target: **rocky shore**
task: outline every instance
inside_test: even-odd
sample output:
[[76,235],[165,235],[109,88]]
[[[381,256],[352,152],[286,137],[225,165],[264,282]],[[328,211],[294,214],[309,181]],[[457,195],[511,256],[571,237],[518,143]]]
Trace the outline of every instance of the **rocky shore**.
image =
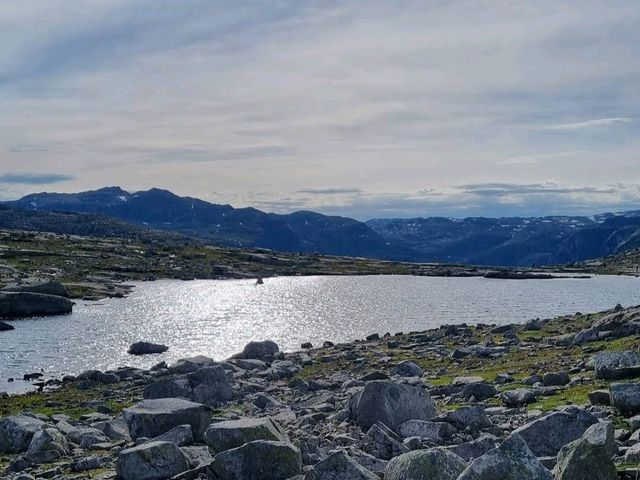
[[0,471],[4,479],[120,478],[124,480],[167,479],[321,479],[431,479],[435,480],[504,479],[608,480],[637,478],[640,459],[640,360],[639,348],[640,308],[617,309],[606,312],[531,321],[523,325],[450,325],[424,332],[378,334],[347,344],[303,345],[300,352],[282,353],[273,341],[251,342],[242,352],[221,363],[201,355],[143,370],[124,367],[111,372],[89,371],[62,379],[49,391],[0,398]]

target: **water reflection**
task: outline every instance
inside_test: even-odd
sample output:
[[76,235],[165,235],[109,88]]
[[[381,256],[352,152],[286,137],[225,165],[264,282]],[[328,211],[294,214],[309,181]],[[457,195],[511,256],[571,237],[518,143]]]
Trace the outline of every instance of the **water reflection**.
[[[70,316],[15,321],[16,330],[0,333],[0,392],[10,387],[4,382],[8,377],[22,378],[24,373],[42,370],[53,377],[90,368],[109,369],[124,365],[148,367],[161,360],[171,361],[181,357],[202,354],[222,360],[238,352],[249,340],[273,339],[285,350],[297,349],[301,343],[310,341],[317,346],[324,341],[343,342],[363,337],[367,334],[427,329],[445,323],[506,323],[581,311],[595,311],[613,307],[617,303],[632,305],[640,303],[640,278],[602,276],[587,280],[572,279],[515,281],[474,278],[429,278],[396,276],[344,277],[319,277],[266,278],[263,285],[256,285],[255,280],[237,281],[162,281],[140,284],[128,299],[108,299],[97,304],[80,302]],[[126,354],[129,345],[141,339],[170,345],[168,353],[147,357],[132,357]]]

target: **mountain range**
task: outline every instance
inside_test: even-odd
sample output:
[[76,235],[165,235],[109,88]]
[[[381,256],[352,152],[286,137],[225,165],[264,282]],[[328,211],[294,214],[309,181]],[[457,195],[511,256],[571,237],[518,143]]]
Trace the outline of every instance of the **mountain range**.
[[[365,257],[406,261],[466,263],[480,265],[522,266],[564,264],[619,253],[640,246],[640,211],[577,217],[565,216],[521,218],[474,218],[458,219],[435,217],[408,219],[375,219],[363,222],[341,216],[329,216],[307,211],[284,214],[267,213],[254,208],[235,208],[229,205],[214,204],[195,198],[178,196],[169,191],[158,189],[130,193],[118,187],[108,187],[97,190],[70,194],[56,193],[39,193],[28,195],[16,201],[4,202],[5,209],[45,212],[73,212],[111,217],[135,226],[180,233],[210,242],[233,247],[257,247],[283,251]],[[9,221],[0,216],[0,227],[11,228]],[[42,219],[39,226],[46,231],[46,221]]]

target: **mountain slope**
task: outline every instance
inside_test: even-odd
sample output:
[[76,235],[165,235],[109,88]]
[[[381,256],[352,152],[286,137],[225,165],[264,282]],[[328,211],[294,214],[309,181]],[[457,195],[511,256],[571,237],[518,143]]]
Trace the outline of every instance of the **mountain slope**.
[[137,226],[182,233],[222,245],[236,247],[259,247],[282,251],[368,257],[383,259],[436,262],[451,262],[481,265],[525,266],[562,264],[607,256],[640,246],[640,211],[584,217],[561,216],[524,218],[477,218],[455,219],[438,217],[407,219],[375,219],[365,223],[349,218],[302,211],[286,215],[271,214],[252,208],[234,208],[229,205],[212,204],[195,198],[178,196],[168,191],[159,189],[130,193],[118,187],[109,187],[97,190],[72,194],[37,193],[7,204],[15,207],[39,211],[66,211],[106,215]]
[[336,255],[365,256],[379,258],[409,258],[408,254],[398,248],[390,247],[381,236],[361,222],[343,217],[331,217],[309,212],[299,212],[289,215],[269,214],[253,208],[236,209],[228,205],[213,204],[194,198],[178,196],[166,190],[154,189],[131,194],[118,187],[108,187],[102,189],[74,194],[42,193],[29,195],[15,202],[6,202],[10,206],[40,211],[69,211],[107,215],[136,225],[178,232],[194,236],[223,245],[237,247],[260,247],[292,252],[316,252]]

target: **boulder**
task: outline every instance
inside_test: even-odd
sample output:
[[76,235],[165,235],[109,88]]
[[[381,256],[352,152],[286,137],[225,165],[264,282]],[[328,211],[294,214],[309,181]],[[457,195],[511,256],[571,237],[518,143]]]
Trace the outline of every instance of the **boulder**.
[[73,302],[67,298],[58,296],[34,293],[22,292],[8,292],[4,293],[0,293],[0,318],[19,318],[43,316],[67,314],[72,312]]
[[42,294],[64,297],[69,297],[68,293],[63,285],[59,281],[42,279],[28,279],[23,281],[9,284],[2,288],[0,292],[22,292]]
[[602,405],[607,406],[611,404],[610,394],[608,390],[595,390],[588,393],[588,399],[592,405]]
[[468,465],[464,460],[455,454],[443,448],[433,448],[426,450],[417,450],[399,456],[391,460],[387,466],[384,476],[385,480],[456,480]]
[[486,414],[483,406],[474,406],[472,407],[461,407],[455,410],[449,411],[439,416],[434,418],[434,421],[439,421],[446,422],[452,425],[457,429],[462,431],[466,430],[477,431],[486,428],[491,427],[492,423]]
[[485,434],[474,440],[456,445],[446,447],[446,449],[451,451],[459,456],[466,461],[469,461],[478,458],[496,448],[498,437],[490,434]]
[[534,391],[530,389],[522,388],[511,390],[500,393],[500,398],[505,406],[510,407],[520,407],[532,403],[536,402],[536,395]]
[[218,453],[214,458],[211,468],[218,479],[223,480],[285,480],[302,473],[302,460],[300,451],[289,443],[285,442],[258,440],[247,443],[242,446]]
[[165,345],[152,343],[150,342],[141,341],[132,344],[128,349],[128,353],[132,355],[136,355],[157,354],[166,352],[170,348]]
[[304,476],[304,480],[379,480],[379,477],[372,472],[363,467],[351,458],[343,451],[339,451],[329,456],[309,469]]
[[613,383],[610,387],[611,404],[620,411],[623,415],[634,415],[640,412],[640,383]]
[[123,416],[128,426],[131,438],[135,440],[140,437],[154,438],[168,431],[177,426],[188,424],[192,427],[194,439],[201,442],[204,438],[204,434],[211,420],[211,412],[209,407],[182,399],[172,398],[160,399],[145,400],[123,411]]
[[187,457],[174,443],[157,441],[159,442],[150,442],[131,448],[123,450],[118,454],[118,459],[116,467],[117,474],[121,480],[159,480],[168,479],[189,469],[189,465]]
[[0,331],[11,331],[15,329],[16,328],[12,325],[5,322],[0,321]]
[[572,341],[574,345],[581,345],[585,343],[599,340],[605,337],[610,338],[619,338],[636,334],[640,331],[640,308],[636,308],[625,310],[618,310],[595,321],[592,326],[576,334]]
[[0,420],[0,454],[7,454],[22,453],[27,450],[35,433],[46,427],[43,421],[24,415],[17,415],[4,418]]
[[413,362],[409,361],[402,361],[393,369],[393,373],[400,376],[405,377],[420,377],[424,375],[424,370],[420,366]]
[[460,475],[456,480],[553,480],[552,474],[542,464],[530,450],[522,438],[517,434],[512,434],[497,448],[474,460]]
[[615,449],[614,428],[610,422],[592,425],[581,438],[570,443],[560,449],[554,471],[555,480],[617,480],[618,476],[615,464],[612,458]]
[[96,428],[88,427],[73,427],[65,431],[67,439],[84,449],[90,448],[93,445],[110,442],[108,438],[103,431]]
[[206,431],[204,436],[205,442],[214,453],[220,452],[241,446],[246,443],[258,440],[263,440],[285,442],[289,442],[289,439],[282,429],[275,421],[268,417],[262,418],[248,418],[236,420],[223,421],[211,424]]
[[361,391],[353,395],[349,402],[349,416],[362,428],[367,431],[375,422],[380,421],[393,430],[397,432],[401,424],[408,420],[429,420],[435,416],[436,410],[432,399],[427,391],[421,387],[394,383],[389,381],[377,380],[367,383]]
[[414,437],[418,437],[430,443],[437,444],[441,444],[445,442],[455,434],[457,430],[451,424],[443,422],[437,422],[418,420],[409,420],[401,424],[399,431],[400,435],[405,438]]
[[189,446],[193,444],[193,431],[191,425],[186,424],[184,425],[179,425],[166,432],[159,436],[154,438],[152,441],[156,441],[169,442],[179,447]]
[[463,387],[462,394],[463,399],[467,400],[473,397],[477,400],[482,401],[494,397],[498,393],[496,388],[492,385],[484,382],[477,382],[468,384]]
[[174,374],[185,374],[192,373],[203,367],[216,365],[216,363],[214,360],[208,357],[199,355],[201,356],[196,356],[177,360],[176,362],[168,367],[168,372]]
[[27,458],[35,463],[49,463],[69,453],[70,449],[68,444],[61,432],[54,428],[47,428],[39,430],[34,434],[26,453]]
[[570,377],[566,371],[562,371],[558,372],[548,372],[543,375],[543,382],[545,386],[562,386],[568,384],[570,381]]
[[275,342],[268,340],[263,341],[254,341],[250,342],[246,345],[241,353],[234,356],[235,358],[254,359],[271,362],[276,354],[279,352],[279,347]]
[[400,438],[392,431],[382,423],[378,422],[371,427],[367,432],[363,440],[363,450],[368,453],[378,458],[385,460],[389,460],[410,450],[400,442]]
[[143,392],[143,398],[148,399],[171,398],[184,398],[199,403],[215,406],[230,400],[233,398],[233,390],[223,366],[219,365],[213,365],[199,368],[195,371],[182,377],[162,380],[148,385]]
[[640,376],[640,353],[633,351],[614,351],[610,352],[601,352],[596,354],[593,362],[596,378],[602,379],[617,380],[628,378],[632,378]]
[[547,456],[555,456],[563,446],[581,437],[590,426],[597,423],[597,419],[589,412],[574,407],[574,408],[559,412],[554,412],[531,422],[515,430],[514,433],[519,435],[526,443],[530,450],[538,457]]

